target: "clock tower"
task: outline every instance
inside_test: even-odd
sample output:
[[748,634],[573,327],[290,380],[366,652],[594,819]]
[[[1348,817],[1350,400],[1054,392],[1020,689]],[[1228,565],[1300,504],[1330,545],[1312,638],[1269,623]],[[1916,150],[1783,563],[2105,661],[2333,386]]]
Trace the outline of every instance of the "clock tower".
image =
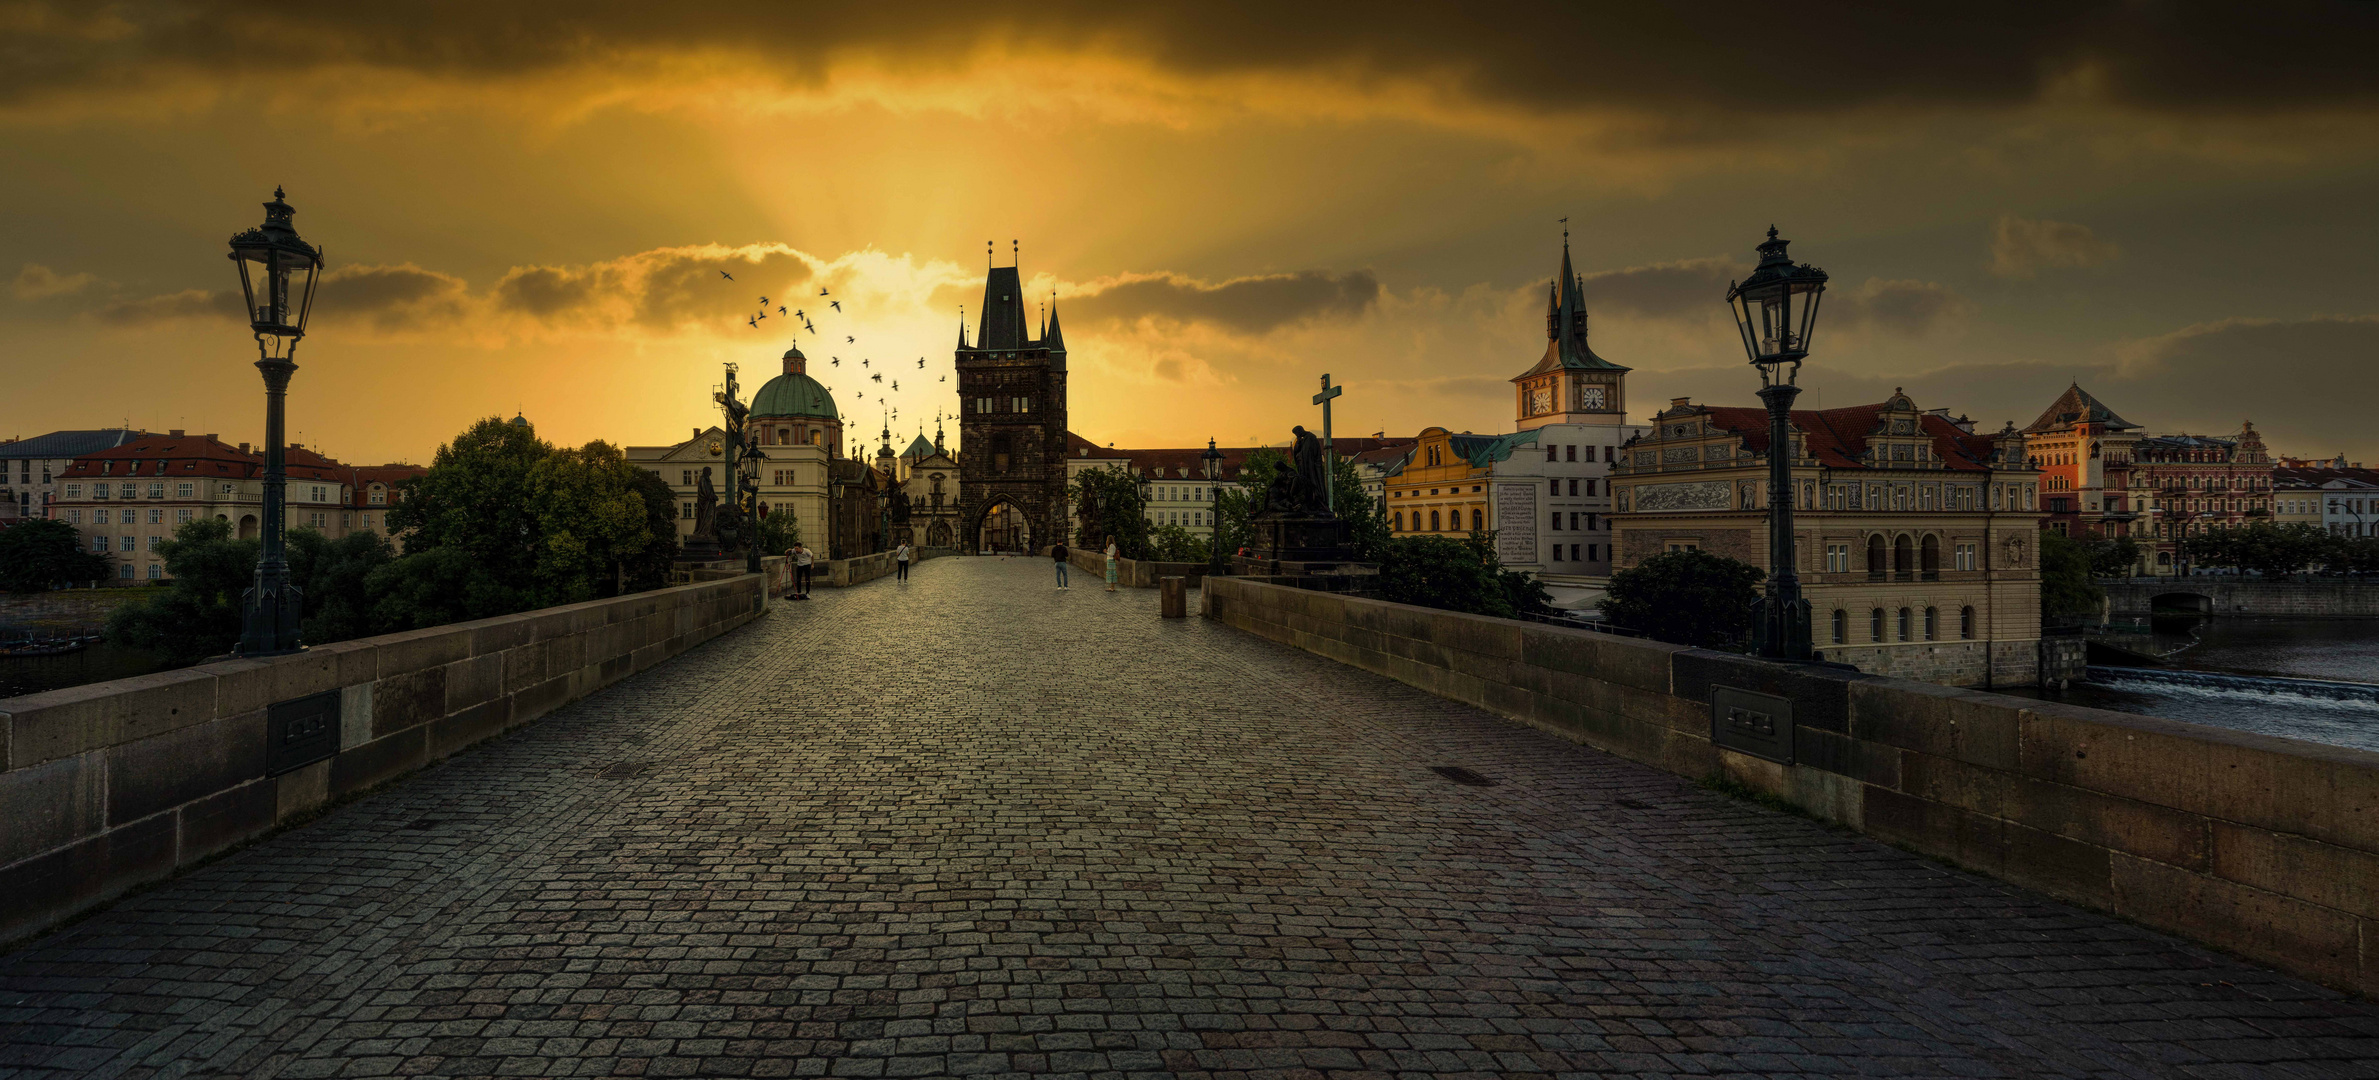
[[1566,232],[1560,270],[1549,291],[1547,323],[1548,345],[1541,359],[1529,370],[1511,380],[1516,386],[1516,431],[1531,431],[1549,424],[1619,424],[1624,422],[1624,376],[1630,369],[1598,357],[1588,345],[1588,318],[1582,296],[1582,279],[1573,271]]

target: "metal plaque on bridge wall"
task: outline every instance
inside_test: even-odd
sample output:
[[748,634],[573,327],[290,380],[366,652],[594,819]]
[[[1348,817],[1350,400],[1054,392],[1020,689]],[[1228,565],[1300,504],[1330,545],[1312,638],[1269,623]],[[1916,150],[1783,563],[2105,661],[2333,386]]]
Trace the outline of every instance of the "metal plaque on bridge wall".
[[1794,736],[1790,699],[1732,687],[1712,687],[1713,741],[1718,746],[1785,764],[1793,763]]
[[336,690],[269,705],[267,720],[268,755],[267,762],[268,775],[278,775],[333,756],[339,750],[341,693]]

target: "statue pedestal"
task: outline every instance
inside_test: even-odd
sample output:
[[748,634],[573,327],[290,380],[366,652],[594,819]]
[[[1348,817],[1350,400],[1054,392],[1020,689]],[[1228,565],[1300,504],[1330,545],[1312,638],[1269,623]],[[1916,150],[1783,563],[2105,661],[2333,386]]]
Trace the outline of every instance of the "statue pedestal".
[[721,547],[713,537],[698,535],[687,538],[681,545],[680,553],[676,561],[681,562],[708,562],[728,558],[730,554]]
[[1352,546],[1347,523],[1333,515],[1324,514],[1262,514],[1250,521],[1252,535],[1249,547],[1251,556],[1257,560],[1308,563],[1335,563],[1352,561]]

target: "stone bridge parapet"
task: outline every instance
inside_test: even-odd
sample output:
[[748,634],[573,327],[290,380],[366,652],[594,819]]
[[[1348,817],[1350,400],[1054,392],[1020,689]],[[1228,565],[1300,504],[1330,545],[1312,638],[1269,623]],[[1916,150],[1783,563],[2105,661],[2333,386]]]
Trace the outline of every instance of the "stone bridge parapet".
[[2379,618],[2379,581],[2338,578],[2278,580],[2223,575],[2159,579],[2101,580],[2098,585],[2107,593],[2112,615],[2143,615],[2174,611],[2200,614],[2243,616]]

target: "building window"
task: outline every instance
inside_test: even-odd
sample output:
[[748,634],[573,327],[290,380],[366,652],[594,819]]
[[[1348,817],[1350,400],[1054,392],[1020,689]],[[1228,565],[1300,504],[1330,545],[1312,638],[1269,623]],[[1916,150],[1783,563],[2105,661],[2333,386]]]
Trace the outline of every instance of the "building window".
[[1471,531],[1484,531],[1484,526],[1483,509],[1471,509]]
[[1847,611],[1842,609],[1835,609],[1832,614],[1832,641],[1836,644],[1847,644]]
[[163,498],[165,494],[165,486],[163,482],[151,482],[148,488],[148,497],[154,499],[159,498]]
[[1960,638],[1970,640],[1975,637],[1975,609],[1971,606],[1966,606],[1961,609],[1960,620]]
[[1559,460],[1558,453],[1558,447],[1553,445],[1546,445],[1546,460],[1549,462],[1554,462]]
[[177,483],[176,490],[176,497],[182,499],[189,499],[194,497],[194,485],[191,483]]
[[1937,611],[1935,607],[1928,606],[1924,611],[1924,620],[1923,627],[1925,640],[1936,640],[1938,630]]
[[1904,642],[1910,640],[1913,627],[1913,617],[1911,608],[1904,607],[1898,610],[1898,632],[1899,640]]
[[123,552],[131,552],[136,550],[136,538],[132,536],[127,535],[120,537],[120,545],[119,550]]
[[105,509],[94,509],[92,512],[92,524],[106,524],[110,523],[110,512]]
[[121,485],[121,494],[123,498],[130,499],[137,497],[137,485],[131,482],[126,482]]
[[1599,559],[1599,544],[1588,544],[1586,561],[1595,561]]
[[1561,496],[1561,480],[1556,478],[1549,481],[1549,494],[1556,497]]
[[147,578],[153,581],[162,579],[163,575],[163,569],[161,565],[153,563],[148,565],[147,570]]
[[1394,531],[1399,533],[1404,531],[1403,516],[1402,512],[1399,511],[1392,515],[1392,527]]
[[127,563],[119,566],[119,577],[128,580],[135,578],[135,572],[134,568],[131,564]]
[[369,529],[375,528],[374,519],[374,513],[366,512],[360,515],[360,524],[362,528]]
[[156,535],[151,535],[146,538],[147,544],[147,550],[153,552],[158,550],[160,543],[166,538]]
[[150,507],[147,516],[149,524],[161,524],[163,521],[163,508],[159,507]]
[[1879,607],[1871,610],[1871,640],[1880,643],[1886,641],[1885,630],[1885,610]]
[[689,502],[681,503],[681,512],[680,516],[681,520],[692,520],[695,516],[693,503]]
[[1829,544],[1826,549],[1825,558],[1825,570],[1830,573],[1848,573],[1849,557],[1849,546],[1845,544]]
[[191,521],[193,518],[194,511],[188,508],[176,509],[175,520],[177,524]]
[[1433,509],[1430,513],[1430,531],[1435,532],[1442,531],[1440,527],[1440,512]]
[[1975,544],[1958,544],[1955,549],[1955,569],[1962,571],[1970,571],[1975,569]]

